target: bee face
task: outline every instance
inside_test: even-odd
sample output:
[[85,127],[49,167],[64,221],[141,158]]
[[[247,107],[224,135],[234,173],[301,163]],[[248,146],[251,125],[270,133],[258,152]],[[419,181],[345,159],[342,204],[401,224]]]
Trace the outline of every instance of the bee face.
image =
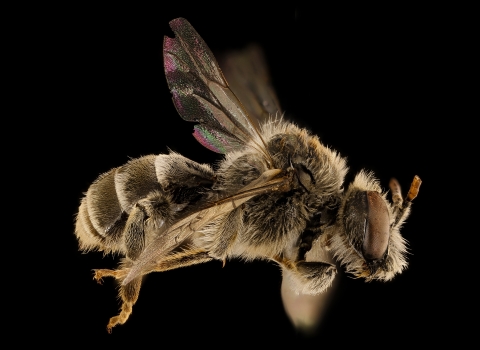
[[332,250],[349,272],[358,277],[364,277],[368,280],[378,279],[383,280],[390,280],[395,275],[402,272],[407,265],[405,255],[407,251],[406,242],[400,234],[399,229],[404,219],[396,220],[395,208],[389,202],[371,173],[361,171],[356,177],[344,196],[335,227],[337,234],[332,236]]

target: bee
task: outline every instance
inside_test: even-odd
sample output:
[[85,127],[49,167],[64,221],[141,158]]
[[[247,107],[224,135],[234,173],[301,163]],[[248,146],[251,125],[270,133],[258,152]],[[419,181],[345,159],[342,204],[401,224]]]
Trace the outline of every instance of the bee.
[[76,220],[75,232],[81,251],[98,250],[108,253],[118,253],[123,257],[117,270],[95,269],[94,278],[101,283],[103,277],[114,277],[120,284],[119,293],[122,303],[120,313],[109,320],[107,331],[127,321],[138,298],[143,276],[151,272],[164,271],[215,260],[225,263],[226,259],[239,258],[247,261],[258,259],[273,261],[281,267],[284,284],[292,293],[300,295],[319,295],[328,289],[337,274],[336,266],[322,257],[327,252],[350,273],[367,280],[388,281],[406,268],[406,242],[399,230],[410,212],[411,202],[418,195],[421,179],[416,175],[404,200],[397,180],[390,181],[392,203],[372,173],[362,169],[348,187],[344,188],[344,179],[348,171],[346,160],[338,152],[323,145],[317,136],[283,119],[277,98],[271,86],[260,48],[253,46],[226,57],[224,68],[230,81],[229,85],[213,54],[188,21],[180,17],[170,22],[175,38],[165,37],[163,47],[165,74],[177,111],[183,119],[195,123],[193,135],[203,146],[225,156],[215,168],[207,164],[200,164],[174,152],[137,158],[100,176],[89,188],[81,202]]

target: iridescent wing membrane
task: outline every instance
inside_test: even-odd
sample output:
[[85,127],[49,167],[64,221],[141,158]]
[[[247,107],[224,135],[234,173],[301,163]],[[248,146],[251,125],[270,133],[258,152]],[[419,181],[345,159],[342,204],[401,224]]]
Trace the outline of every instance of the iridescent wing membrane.
[[216,153],[225,153],[242,148],[253,139],[258,142],[258,134],[242,104],[230,89],[212,53],[203,40],[189,23],[184,18],[178,18],[169,23],[176,36],[175,38],[164,37],[164,62],[166,78],[173,97],[174,104],[181,117],[186,120],[198,123],[194,128],[194,137],[203,145]]

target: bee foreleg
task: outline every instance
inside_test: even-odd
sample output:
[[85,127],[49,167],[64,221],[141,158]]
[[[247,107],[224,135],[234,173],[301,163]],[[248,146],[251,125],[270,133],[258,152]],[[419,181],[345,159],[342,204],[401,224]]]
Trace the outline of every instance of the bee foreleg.
[[316,295],[324,292],[332,283],[336,275],[337,271],[334,265],[324,262],[308,262],[302,261],[300,262],[291,263],[287,265],[281,263],[283,270],[284,278],[291,279],[291,285],[296,293],[300,293],[312,295]]

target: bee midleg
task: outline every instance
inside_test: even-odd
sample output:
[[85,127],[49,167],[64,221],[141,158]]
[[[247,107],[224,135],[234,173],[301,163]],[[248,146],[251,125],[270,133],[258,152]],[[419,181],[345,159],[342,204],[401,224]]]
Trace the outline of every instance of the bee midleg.
[[242,208],[236,208],[229,213],[216,225],[209,231],[205,232],[206,240],[210,240],[212,242],[208,246],[209,255],[216,259],[222,260],[225,265],[226,259],[237,238],[237,234],[242,230],[242,222],[241,218]]
[[290,286],[294,287],[294,292],[312,295],[316,295],[325,291],[332,283],[336,275],[337,271],[334,265],[324,262],[313,262],[301,261],[295,262],[279,259],[278,261],[282,267],[284,278],[291,280]]

